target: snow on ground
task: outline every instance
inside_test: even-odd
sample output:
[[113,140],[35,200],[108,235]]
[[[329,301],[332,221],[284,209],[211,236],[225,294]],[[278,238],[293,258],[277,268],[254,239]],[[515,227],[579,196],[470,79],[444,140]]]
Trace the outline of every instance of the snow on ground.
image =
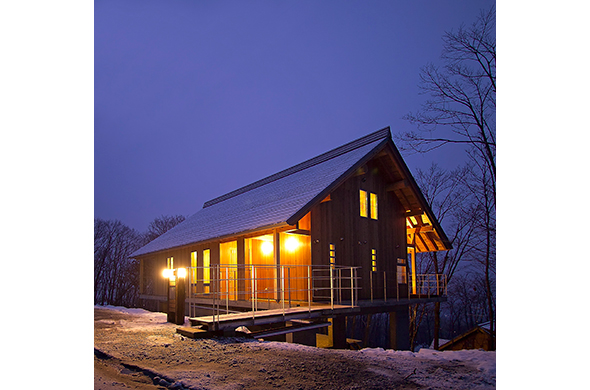
[[177,325],[167,322],[167,315],[164,313],[152,312],[139,308],[129,308],[118,306],[104,305],[106,306],[94,305],[95,309],[107,309],[111,311],[125,315],[125,318],[115,319],[105,319],[95,320],[106,325],[120,325],[122,330],[147,330],[152,329],[155,327],[170,327],[175,329]]
[[477,350],[449,351],[439,351],[423,348],[418,352],[387,350],[380,348],[366,348],[359,351],[345,350],[328,350],[296,344],[228,338],[200,340],[189,340],[175,333],[177,325],[166,323],[166,314],[111,306],[94,306],[102,313],[95,317],[95,348],[128,363],[147,368],[177,384],[177,388],[221,388],[234,389],[242,388],[261,389],[276,387],[299,389],[334,388],[362,389],[367,388],[413,388],[420,387],[432,389],[493,389],[496,384],[496,353]]

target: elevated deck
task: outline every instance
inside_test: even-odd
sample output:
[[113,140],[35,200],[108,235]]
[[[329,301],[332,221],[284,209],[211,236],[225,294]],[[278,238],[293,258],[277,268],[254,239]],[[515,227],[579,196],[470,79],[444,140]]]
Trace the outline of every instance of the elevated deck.
[[331,305],[317,305],[310,307],[295,307],[282,309],[260,310],[262,311],[224,314],[213,316],[206,316],[189,318],[191,325],[204,325],[210,331],[232,330],[240,326],[246,326],[264,325],[288,321],[306,319],[312,319],[324,317],[331,317],[341,315],[354,315],[360,313],[360,307],[355,307],[340,305],[334,305],[333,310]]
[[436,302],[446,302],[446,297],[433,296],[427,297],[412,296],[410,299],[368,300],[364,300],[358,301],[356,306],[352,306],[346,302],[342,305],[336,305],[324,304],[315,304],[310,307],[294,307],[276,308],[267,310],[263,310],[204,316],[189,318],[192,326],[203,325],[210,331],[215,331],[232,330],[240,326],[247,326],[266,325],[295,320],[329,318],[340,316],[349,316],[379,313],[384,313],[394,311],[401,306],[419,303]]

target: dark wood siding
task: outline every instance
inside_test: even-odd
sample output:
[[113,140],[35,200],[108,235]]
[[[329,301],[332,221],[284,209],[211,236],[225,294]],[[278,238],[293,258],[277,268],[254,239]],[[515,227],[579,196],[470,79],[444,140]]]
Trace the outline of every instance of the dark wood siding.
[[[373,285],[373,298],[382,299],[384,295],[384,271],[387,285],[387,297],[396,297],[396,263],[398,257],[406,258],[405,220],[403,207],[394,194],[385,190],[390,181],[378,159],[372,160],[355,175],[344,182],[331,193],[331,200],[321,203],[313,208],[311,213],[312,257],[313,264],[329,265],[329,243],[335,244],[336,260],[337,265],[362,267],[358,275],[362,277],[360,299],[371,299],[371,271],[372,249],[376,249],[377,259],[377,271],[372,273]],[[360,216],[359,190],[377,194],[378,202],[378,220]]]

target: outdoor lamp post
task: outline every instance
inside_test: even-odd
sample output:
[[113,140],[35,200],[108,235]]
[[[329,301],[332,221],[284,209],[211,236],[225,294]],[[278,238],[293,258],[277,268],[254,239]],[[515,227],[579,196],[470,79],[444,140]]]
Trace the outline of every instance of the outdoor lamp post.
[[[168,299],[167,321],[180,325],[184,324],[186,291],[184,281],[187,275],[187,271],[186,268],[173,269],[167,268],[162,271],[162,276],[170,281],[176,281],[177,277],[179,281],[172,286],[168,281]],[[174,288],[174,291],[169,290]]]

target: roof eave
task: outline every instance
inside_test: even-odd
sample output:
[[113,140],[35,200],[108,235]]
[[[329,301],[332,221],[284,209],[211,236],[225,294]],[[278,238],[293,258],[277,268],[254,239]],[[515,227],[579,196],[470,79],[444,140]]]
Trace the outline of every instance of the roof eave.
[[391,139],[389,139],[388,145],[391,149],[390,150],[398,166],[402,171],[403,175],[412,191],[418,199],[418,202],[423,206],[422,209],[427,215],[445,247],[445,250],[453,249],[452,245],[441,226],[421,191],[409,169],[405,163],[399,151]]

